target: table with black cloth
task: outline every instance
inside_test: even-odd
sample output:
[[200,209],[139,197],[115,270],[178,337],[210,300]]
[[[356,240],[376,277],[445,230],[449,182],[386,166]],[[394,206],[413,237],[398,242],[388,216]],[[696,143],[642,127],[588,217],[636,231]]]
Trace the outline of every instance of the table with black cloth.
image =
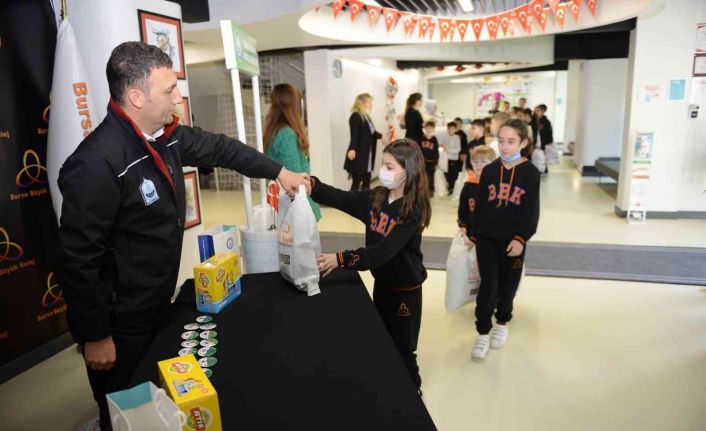
[[[414,385],[357,272],[337,270],[321,281],[321,294],[309,297],[285,282],[278,273],[247,275],[242,278],[242,295],[218,314],[213,315],[217,333],[217,363],[211,367],[213,374],[210,379],[218,393],[224,430],[327,430],[436,430],[435,426]],[[202,314],[195,309],[193,280],[187,280],[171,310],[169,323],[159,332],[144,359],[135,371],[132,385],[150,380],[159,385],[157,362],[177,356],[181,347],[183,326]]]

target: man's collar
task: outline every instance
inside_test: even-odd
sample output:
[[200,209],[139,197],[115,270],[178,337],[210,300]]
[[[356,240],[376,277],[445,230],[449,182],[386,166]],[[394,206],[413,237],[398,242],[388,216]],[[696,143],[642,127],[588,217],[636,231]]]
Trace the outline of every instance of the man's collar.
[[161,128],[152,135],[150,135],[144,132],[142,132],[143,135],[148,142],[156,142],[158,138],[162,136],[164,133],[164,128]]

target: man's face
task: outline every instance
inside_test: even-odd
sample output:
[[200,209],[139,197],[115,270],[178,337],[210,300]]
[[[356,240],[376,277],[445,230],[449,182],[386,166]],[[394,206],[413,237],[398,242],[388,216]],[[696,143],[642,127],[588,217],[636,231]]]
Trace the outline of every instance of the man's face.
[[183,99],[177,86],[177,78],[175,73],[171,69],[164,67],[152,69],[148,79],[149,87],[145,95],[145,100],[143,108],[143,112],[146,120],[157,128],[153,131],[146,131],[144,132],[151,133],[172,122],[172,115],[177,104],[181,103]]
[[167,35],[160,33],[158,33],[156,37],[157,46],[163,49],[167,46],[168,46],[169,39]]
[[534,108],[534,113],[536,117],[541,117],[544,113],[544,111],[538,106]]
[[525,108],[527,101],[525,98],[520,98],[518,102],[518,106],[521,108]]
[[471,132],[473,136],[473,137],[478,138],[482,137],[484,133],[484,128],[480,126],[476,125],[472,125],[471,128]]

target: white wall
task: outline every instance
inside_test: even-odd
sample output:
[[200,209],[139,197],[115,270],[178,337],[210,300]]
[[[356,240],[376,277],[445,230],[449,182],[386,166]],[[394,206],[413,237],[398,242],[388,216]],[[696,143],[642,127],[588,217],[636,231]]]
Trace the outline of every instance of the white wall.
[[577,135],[574,160],[581,170],[585,166],[594,166],[596,158],[603,157],[619,157],[622,146],[625,112],[625,94],[627,86],[628,68],[628,59],[603,59],[601,60],[587,60],[582,63],[581,102],[578,120]]
[[[617,208],[624,210],[628,207],[630,184],[629,167],[631,162],[629,149],[634,132],[653,131],[655,139],[651,178],[648,187],[647,207],[649,212],[706,212],[706,147],[703,143],[706,132],[706,100],[700,100],[701,111],[698,119],[689,119],[687,113],[689,95],[691,88],[691,75],[696,38],[696,24],[706,22],[706,3],[702,0],[688,0],[672,1],[656,0],[651,8],[638,16],[635,43],[633,81],[630,86],[630,112],[625,134]],[[670,79],[687,79],[687,101],[668,102],[665,96],[656,103],[647,104],[637,101],[641,86],[659,84],[666,93]]]
[[[472,119],[476,118],[475,110],[476,100],[476,92],[475,85],[470,84],[438,83],[430,85],[430,89],[432,97],[437,103],[437,114],[443,114],[447,122],[452,121],[455,117],[468,118]],[[437,126],[446,126],[441,124],[437,124]]]
[[[372,118],[377,130],[384,134],[385,124],[386,87],[388,78],[392,76],[397,80],[399,91],[395,99],[396,114],[403,114],[406,98],[411,93],[419,91],[419,80],[417,72],[404,72],[395,69],[392,63],[382,63],[378,66],[342,58],[342,74],[340,78],[335,78],[331,69],[334,59],[338,58],[336,52],[327,50],[305,51],[306,100],[308,113],[308,131],[310,140],[311,166],[312,174],[320,177],[323,181],[340,188],[348,188],[350,184],[347,173],[343,170],[344,159],[350,138],[348,120],[351,114],[350,109],[357,94],[366,92],[372,95],[374,104]],[[378,142],[377,160],[376,167],[380,166],[382,147]],[[396,126],[396,137],[403,137],[405,132]]]
[[552,119],[554,138],[554,142],[565,142],[565,131],[567,107],[568,75],[568,71],[557,71],[555,81],[553,118]]
[[564,136],[564,141],[568,146],[568,143],[576,141],[579,119],[579,114],[581,110],[582,102],[581,98],[582,66],[583,60],[570,60],[567,73],[566,96],[566,114]]

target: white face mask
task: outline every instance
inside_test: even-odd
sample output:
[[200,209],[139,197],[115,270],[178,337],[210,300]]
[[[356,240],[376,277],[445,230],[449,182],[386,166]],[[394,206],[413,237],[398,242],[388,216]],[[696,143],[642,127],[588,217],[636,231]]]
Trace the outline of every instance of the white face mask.
[[400,171],[392,171],[383,166],[379,171],[379,177],[380,181],[384,187],[390,190],[394,190],[404,183],[406,176],[404,170]]

